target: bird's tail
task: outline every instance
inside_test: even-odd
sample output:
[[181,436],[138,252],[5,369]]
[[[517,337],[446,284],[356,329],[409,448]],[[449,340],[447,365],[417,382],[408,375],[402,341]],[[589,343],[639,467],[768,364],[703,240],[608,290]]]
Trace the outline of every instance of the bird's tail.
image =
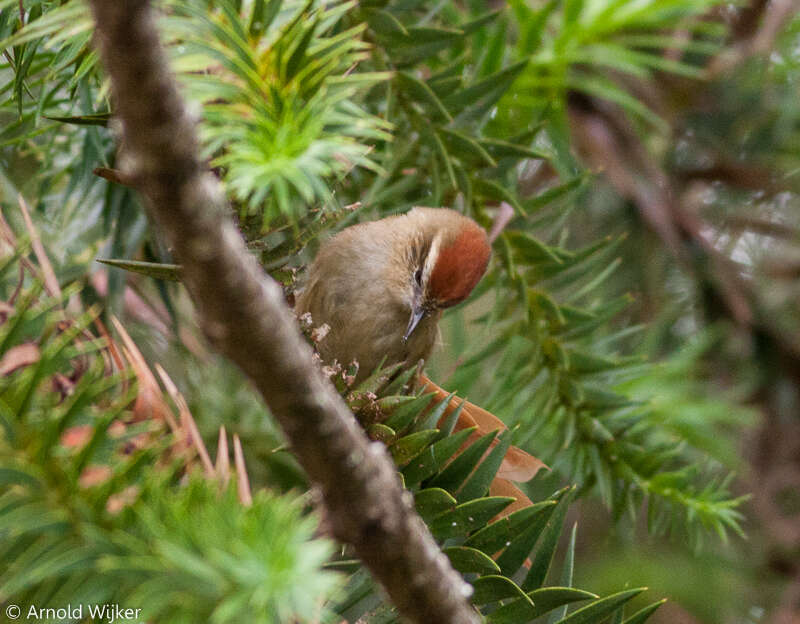
[[[494,496],[512,496],[517,501],[504,510],[501,517],[532,504],[529,498],[511,482],[524,482],[529,480],[542,468],[548,468],[542,461],[517,447],[510,446],[490,487],[490,493]],[[474,427],[476,428],[466,441],[464,447],[471,445],[476,440],[489,432],[507,429],[506,425],[494,415],[472,403],[453,396],[440,420],[440,424],[463,403],[463,407],[454,429],[459,430]],[[434,393],[436,400],[440,401],[445,399],[451,394],[424,375],[420,375],[419,380],[425,391]],[[494,440],[492,447],[498,442]]]

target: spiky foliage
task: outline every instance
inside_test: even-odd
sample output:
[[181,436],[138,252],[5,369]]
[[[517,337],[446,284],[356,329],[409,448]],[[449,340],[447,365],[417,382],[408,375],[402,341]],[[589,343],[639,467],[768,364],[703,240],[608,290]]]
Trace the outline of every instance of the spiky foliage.
[[[737,499],[730,498],[716,464],[703,473],[691,468],[698,456],[687,435],[667,426],[615,387],[636,375],[635,361],[615,355],[615,337],[608,333],[609,323],[626,307],[626,295],[611,299],[594,296],[619,264],[613,258],[618,241],[602,240],[572,250],[567,222],[571,206],[588,182],[564,148],[570,140],[564,132],[565,98],[571,89],[583,89],[642,112],[623,88],[597,76],[600,66],[645,77],[653,69],[695,73],[688,61],[672,64],[656,52],[673,44],[700,54],[711,52],[714,27],[698,26],[702,38],[674,42],[660,34],[670,24],[682,23],[711,3],[572,3],[560,9],[552,2],[534,11],[517,2],[512,12],[476,14],[451,8],[439,14],[428,13],[422,4],[355,8],[345,3],[324,10],[310,5],[255,2],[238,10],[233,3],[172,2],[165,4],[164,31],[189,93],[203,106],[208,153],[220,168],[232,196],[242,202],[242,227],[267,268],[289,287],[299,255],[319,234],[350,222],[359,211],[393,212],[415,204],[456,205],[489,227],[492,203],[507,202],[515,213],[497,242],[491,271],[474,298],[478,307],[492,310],[475,321],[492,341],[472,340],[451,383],[462,392],[483,391],[478,375],[492,369],[494,382],[483,403],[519,427],[518,440],[587,487],[593,487],[617,515],[649,500],[652,527],[676,527],[698,541],[703,527],[724,535],[729,528],[738,531]],[[517,173],[537,160],[561,173],[562,179],[536,195],[526,196]],[[35,33],[54,32],[72,12],[72,2],[47,14],[41,27],[34,22],[9,40],[31,45]],[[381,149],[370,159],[380,169],[351,167],[369,149],[353,139],[377,141]],[[170,268],[121,262],[116,265],[163,278]],[[513,33],[518,44],[511,50],[501,45]],[[279,212],[292,217],[289,223],[272,222]],[[308,211],[309,206],[322,199],[327,205]],[[506,129],[521,119],[514,137]],[[391,143],[381,129],[394,128]],[[375,86],[357,97],[361,85]],[[415,69],[423,63],[428,76]]]
[[[125,608],[140,609],[141,618],[169,622],[312,621],[325,612],[321,604],[337,584],[335,576],[318,568],[331,552],[330,543],[311,539],[316,524],[297,499],[258,492],[250,506],[241,505],[233,487],[221,493],[219,483],[185,471],[185,458],[168,451],[171,436],[164,432],[164,422],[151,418],[136,421],[137,386],[129,373],[108,374],[107,345],[88,334],[96,309],[72,319],[60,307],[76,289],[67,290],[64,297],[42,295],[41,282],[8,291],[14,279],[3,283],[5,297],[16,291],[12,305],[4,307],[0,331],[0,426],[0,553],[0,601],[31,607],[82,605],[87,615],[89,606],[117,603]],[[16,266],[14,255],[3,259],[3,270]]]
[[176,66],[182,71],[191,97],[201,104],[205,122],[201,127],[212,164],[222,168],[230,193],[243,204],[243,214],[263,215],[265,225],[280,213],[297,218],[305,207],[331,200],[330,183],[356,166],[375,167],[367,155],[371,150],[364,140],[389,139],[384,122],[360,109],[353,99],[360,89],[386,76],[351,72],[367,55],[368,46],[362,39],[364,24],[337,31],[333,29],[356,3],[346,2],[317,8],[306,2],[257,2],[243,15],[230,3],[221,3],[219,11],[209,11],[206,2],[172,3],[176,14],[165,19],[165,31],[175,42]]
[[[401,211],[415,204],[455,206],[489,228],[502,201],[514,211],[496,243],[490,271],[467,308],[452,311],[444,324],[449,356],[429,364],[434,378],[495,412],[516,429],[497,444],[521,444],[581,486],[574,492],[561,491],[504,520],[488,522],[508,502],[485,497],[497,453],[479,463],[481,440],[446,468],[459,439],[422,412],[424,399],[407,397],[396,384],[372,397],[339,384],[357,410],[375,401],[388,418],[366,423],[371,435],[388,443],[421,512],[458,568],[475,581],[475,602],[496,621],[525,621],[549,604],[548,622],[598,621],[631,595],[604,598],[544,584],[571,585],[572,553],[570,549],[555,582],[551,564],[569,496],[597,493],[618,517],[648,504],[650,527],[698,540],[704,533],[739,532],[738,498],[729,495],[725,472],[739,468],[728,451],[729,403],[707,401],[692,384],[677,384],[693,370],[686,359],[658,369],[638,357],[636,333],[617,324],[631,298],[608,286],[618,272],[621,238],[588,238],[575,226],[575,211],[595,180],[575,161],[566,115],[567,101],[587,95],[618,104],[658,144],[662,112],[632,87],[672,76],[697,76],[700,62],[720,47],[723,28],[714,20],[696,18],[716,2],[604,0],[597,2],[511,2],[507,9],[486,13],[485,3],[431,3],[409,0],[325,4],[255,0],[164,0],[160,26],[187,95],[196,102],[208,159],[225,183],[246,238],[267,269],[292,292],[296,270],[313,254],[317,238],[359,220]],[[149,231],[132,193],[116,184],[107,185],[90,174],[96,165],[114,166],[107,101],[96,57],[89,46],[90,24],[84,3],[27,1],[0,0],[4,129],[0,135],[3,202],[21,190],[35,198],[44,238],[58,241],[57,272],[63,280],[82,274],[98,247],[119,266],[162,279],[180,279],[180,269]],[[259,472],[261,485],[303,486],[303,480],[262,411],[248,395],[239,428],[245,448],[271,469]],[[168,477],[135,503],[174,519],[165,525],[146,510],[136,521],[170,545],[191,543],[186,560],[151,559],[152,565],[197,580],[190,565],[199,536],[180,524],[189,504],[158,497],[175,487]],[[218,429],[214,415],[231,413],[227,392],[248,393],[241,379],[183,352],[192,369],[181,381],[206,433]],[[366,613],[376,622],[395,618],[361,570],[331,608],[353,622]],[[173,285],[137,282],[134,287],[151,302],[162,302],[172,328],[185,330],[181,299]],[[123,272],[111,271],[106,292],[97,282],[80,293],[88,301],[103,296],[113,307],[122,305]],[[223,522],[222,508],[234,515],[235,531],[246,533],[257,513],[223,502],[208,511],[211,523]],[[180,605],[197,620],[209,616],[212,602],[238,605],[238,598],[210,591],[208,601]],[[211,505],[204,485],[186,489],[185,497]],[[86,516],[85,527],[123,521],[102,515]],[[568,615],[566,603],[580,596],[589,610]],[[309,572],[309,595],[323,596],[322,581]],[[267,516],[286,502],[255,500]],[[233,563],[218,561],[220,575],[235,570]],[[268,546],[253,535],[253,547],[258,553]],[[648,609],[625,621],[644,622]],[[237,550],[218,534],[220,548]],[[81,501],[88,491],[73,488]]]
[[[451,354],[460,364],[448,384],[463,393],[483,393],[483,404],[521,428],[516,440],[597,492],[614,512],[633,511],[647,498],[654,516],[651,525],[680,529],[699,541],[704,526],[724,535],[728,529],[738,530],[740,499],[733,499],[714,474],[722,468],[718,464],[702,475],[692,468],[699,455],[689,436],[648,415],[646,395],[633,400],[617,385],[645,372],[637,360],[619,356],[616,344],[624,344],[627,330],[615,336],[607,329],[630,300],[626,294],[613,298],[596,296],[620,262],[614,256],[619,240],[599,240],[578,248],[571,245],[568,223],[572,203],[586,190],[588,180],[564,149],[570,140],[564,129],[566,96],[576,88],[629,106],[632,113],[646,112],[623,88],[598,75],[597,68],[611,63],[619,70],[645,75],[653,68],[695,74],[691,65],[671,63],[657,52],[673,42],[660,34],[667,25],[687,18],[711,3],[570,3],[562,8],[552,1],[535,10],[516,2],[512,13],[468,14],[451,10],[432,17],[423,7],[391,4],[362,10],[379,46],[373,58],[377,68],[395,70],[395,78],[386,90],[373,90],[372,107],[385,113],[398,130],[396,139],[380,163],[389,175],[375,178],[365,191],[366,200],[380,211],[419,203],[456,204],[490,228],[491,204],[506,201],[515,213],[495,244],[495,260],[473,299],[480,314],[469,314],[483,339],[472,333],[468,349],[451,340]],[[560,179],[538,194],[526,194],[518,175],[536,161],[561,173]],[[714,46],[704,33],[702,40],[673,43],[708,54]],[[423,59],[430,76],[408,70]],[[501,45],[510,35],[517,38],[513,52]],[[716,29],[691,22],[704,32]]]
[[[333,371],[333,379],[372,437],[385,443],[397,464],[405,484],[414,495],[415,506],[455,568],[469,580],[473,588],[472,601],[492,624],[525,624],[546,616],[554,623],[599,622],[611,616],[626,622],[644,622],[661,603],[655,603],[624,620],[624,605],[641,593],[645,588],[629,589],[603,597],[571,586],[576,526],[572,531],[571,542],[560,565],[554,565],[556,551],[563,529],[566,513],[576,489],[572,485],[512,513],[502,513],[516,498],[489,495],[489,489],[512,439],[509,431],[488,433],[463,448],[473,429],[452,432],[462,409],[453,410],[441,421],[450,399],[433,404],[431,394],[396,394],[410,378],[410,371],[386,384],[391,371],[378,371],[356,388],[348,387],[348,370]],[[373,584],[361,569],[348,579],[344,597],[338,600],[335,609],[351,622],[386,623],[399,621],[391,608],[380,603]],[[337,569],[348,570],[358,567],[358,562],[344,560],[330,564]],[[555,569],[561,568],[557,579]]]
[[[344,30],[336,26],[355,3],[345,2],[318,8],[307,2],[253,2],[243,14],[230,2],[221,2],[216,10],[203,0],[187,2],[164,1],[163,33],[185,85],[187,96],[197,102],[204,117],[202,136],[212,165],[219,167],[233,197],[241,203],[241,218],[253,217],[265,227],[281,215],[299,218],[310,205],[332,202],[331,185],[357,165],[375,169],[366,140],[390,140],[387,123],[361,109],[353,98],[367,86],[386,78],[386,74],[352,72],[367,55],[368,45],[361,40],[364,24]],[[76,1],[51,10],[42,18],[34,10],[28,18],[36,21],[14,35],[11,3],[3,3],[0,24],[1,47],[13,49],[14,93],[20,119],[11,132],[39,122],[44,107],[71,106],[71,100],[52,98],[64,88],[63,81],[51,88],[54,72],[71,66],[76,69],[68,87],[89,90],[98,83],[96,54],[88,49],[91,24],[86,4]],[[108,115],[75,115],[51,113],[49,119],[81,125],[92,124],[105,125]],[[48,39],[48,48],[61,43],[59,54],[43,53],[34,67],[29,62]],[[44,91],[38,99],[30,90],[30,83]],[[40,131],[49,133],[54,127],[48,124]]]

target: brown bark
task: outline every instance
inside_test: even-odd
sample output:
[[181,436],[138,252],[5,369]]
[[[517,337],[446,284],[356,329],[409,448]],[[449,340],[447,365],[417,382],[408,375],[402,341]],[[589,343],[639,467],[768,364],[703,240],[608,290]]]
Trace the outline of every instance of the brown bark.
[[151,8],[146,0],[91,0],[100,54],[110,78],[116,115],[122,121],[124,153],[120,161],[122,171],[149,200],[149,211],[184,268],[183,280],[196,305],[200,323],[212,343],[246,372],[285,432],[297,456],[313,483],[320,488],[334,535],[354,549],[388,593],[402,615],[414,622],[467,624],[481,620],[468,601],[469,585],[453,570],[411,505],[411,496],[403,490],[391,460],[381,443],[370,443],[339,396],[314,366],[311,347],[304,341],[277,285],[246,252],[245,244],[230,219],[228,208],[219,185],[199,160],[194,122],[183,105],[158,39]]

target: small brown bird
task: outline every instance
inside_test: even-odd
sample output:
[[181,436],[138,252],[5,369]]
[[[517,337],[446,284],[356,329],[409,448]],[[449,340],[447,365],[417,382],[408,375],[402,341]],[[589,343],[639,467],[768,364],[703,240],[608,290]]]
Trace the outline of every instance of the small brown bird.
[[[366,377],[384,361],[385,366],[402,362],[408,368],[429,357],[437,340],[438,324],[443,310],[465,300],[483,276],[489,261],[491,249],[486,233],[475,221],[449,209],[416,207],[407,213],[346,228],[323,245],[310,269],[307,285],[296,300],[297,316],[310,313],[314,326],[328,325],[331,331],[316,345],[323,360],[330,363],[335,360],[345,365],[355,360],[359,365],[358,381]],[[530,479],[543,463],[513,446],[497,475],[519,481]],[[457,428],[477,426],[474,436],[505,427],[498,418],[467,402]],[[449,394],[422,375],[421,384],[443,398]],[[461,401],[454,399],[448,413]]]
[[437,325],[443,309],[461,302],[468,296],[484,273],[490,257],[490,247],[485,232],[472,220],[450,209],[414,208],[408,213],[349,227],[334,237],[321,248],[310,270],[307,286],[297,299],[296,307],[298,315],[309,312],[315,325],[328,324],[331,331],[318,346],[322,360],[347,364],[354,360],[359,363],[359,380],[367,376],[386,358],[385,365],[403,362],[409,367],[429,358],[437,337]]

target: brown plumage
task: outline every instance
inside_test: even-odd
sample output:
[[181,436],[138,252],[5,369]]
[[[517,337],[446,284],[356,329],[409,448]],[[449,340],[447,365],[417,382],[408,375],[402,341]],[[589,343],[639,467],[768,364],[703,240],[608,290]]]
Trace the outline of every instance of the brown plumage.
[[404,361],[409,367],[429,358],[437,337],[437,325],[443,309],[461,302],[467,297],[484,273],[490,256],[490,248],[485,232],[472,220],[452,210],[417,207],[407,213],[349,227],[323,245],[310,269],[308,283],[296,300],[297,315],[309,312],[315,325],[329,324],[330,332],[318,346],[324,360],[347,364],[354,360],[359,364],[359,380],[369,375],[385,357],[386,366]]
[[[483,276],[489,261],[491,250],[486,233],[476,222],[450,209],[417,207],[407,213],[346,228],[323,245],[310,269],[306,288],[297,296],[296,311],[299,316],[310,312],[314,326],[328,325],[330,330],[317,346],[324,361],[346,365],[355,360],[359,365],[358,382],[376,369],[385,357],[384,366],[403,363],[406,368],[428,359],[436,342],[442,310],[465,300]],[[511,447],[498,473],[498,478],[526,482],[544,464],[520,449]],[[477,427],[471,438],[506,427],[499,419],[467,401],[456,428]],[[422,375],[419,382],[440,399],[449,394]],[[461,400],[454,398],[446,413],[452,412]]]

